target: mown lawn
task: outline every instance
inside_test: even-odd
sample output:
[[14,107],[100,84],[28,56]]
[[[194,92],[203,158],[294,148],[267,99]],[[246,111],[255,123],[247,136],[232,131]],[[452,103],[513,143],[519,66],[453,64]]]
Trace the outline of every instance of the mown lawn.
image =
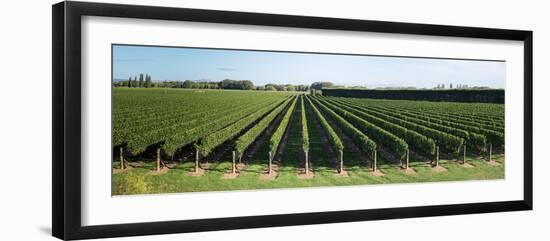
[[253,189],[284,188],[354,185],[400,183],[472,180],[499,179],[504,178],[504,168],[502,156],[497,156],[496,161],[501,165],[493,166],[482,160],[468,159],[468,163],[474,166],[473,168],[465,168],[455,161],[441,160],[440,165],[446,168],[447,172],[436,172],[426,164],[418,162],[412,162],[410,166],[417,172],[413,174],[405,174],[396,165],[380,164],[379,169],[386,175],[379,177],[371,175],[367,167],[356,166],[346,166],[349,177],[337,177],[335,169],[326,167],[314,167],[315,176],[310,179],[299,179],[297,168],[289,166],[282,166],[275,180],[260,180],[260,174],[267,167],[258,163],[250,164],[234,179],[224,179],[223,174],[230,171],[231,166],[230,161],[212,164],[203,176],[191,176],[187,174],[193,170],[194,164],[190,162],[181,164],[162,175],[151,175],[147,174],[156,167],[153,162],[138,168],[133,168],[120,173],[113,174],[113,195],[130,194],[188,192],[213,191],[219,191]]

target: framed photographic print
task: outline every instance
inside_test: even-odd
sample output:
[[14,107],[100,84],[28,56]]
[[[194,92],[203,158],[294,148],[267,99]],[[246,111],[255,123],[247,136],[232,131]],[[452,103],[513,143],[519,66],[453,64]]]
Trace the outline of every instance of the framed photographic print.
[[62,239],[79,239],[358,221],[522,210],[532,210],[532,31],[527,31],[314,17],[67,1],[53,5],[53,235]]

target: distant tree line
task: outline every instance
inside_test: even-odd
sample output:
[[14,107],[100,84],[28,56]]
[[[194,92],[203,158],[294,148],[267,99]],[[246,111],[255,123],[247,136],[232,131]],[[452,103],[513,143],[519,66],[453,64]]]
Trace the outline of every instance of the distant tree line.
[[137,76],[132,77],[132,76],[129,77],[127,81],[123,81],[115,82],[112,84],[116,87],[120,87],[139,88],[148,88],[155,87],[153,82],[151,76],[147,74],[140,74],[139,77],[139,81]]
[[180,81],[160,81],[152,82],[150,75],[146,75],[140,74],[139,81],[137,76],[131,77],[126,81],[120,81],[112,83],[116,87],[129,87],[131,88],[136,87],[151,88],[149,87],[172,88],[199,89],[223,89],[246,90],[271,91],[309,91],[311,86],[305,85],[277,84],[268,84],[261,86],[255,86],[253,82],[249,80],[237,80],[225,79],[219,82],[207,81],[194,81],[190,80]]
[[218,83],[210,82],[197,82],[189,80],[187,80],[179,84],[171,87],[175,88],[179,88],[196,89],[220,89],[220,87]]
[[295,85],[287,84],[283,85],[279,84],[265,84],[267,85],[255,87],[257,90],[274,91],[307,91],[309,90],[309,86],[305,85]]
[[304,85],[295,85],[287,84],[283,85],[273,84],[267,84],[263,86],[255,86],[253,82],[249,80],[236,80],[226,79],[219,82],[199,82],[188,80],[184,81],[181,88],[202,89],[225,89],[248,90],[271,91],[308,91],[310,86]]
[[220,84],[219,85],[220,89],[229,89],[248,90],[255,90],[255,87],[252,81],[248,80],[234,80],[226,79],[222,81],[218,83]]

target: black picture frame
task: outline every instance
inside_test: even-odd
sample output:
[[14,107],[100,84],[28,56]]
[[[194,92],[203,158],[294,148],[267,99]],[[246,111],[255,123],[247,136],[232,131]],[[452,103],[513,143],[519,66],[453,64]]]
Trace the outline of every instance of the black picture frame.
[[[161,7],[81,2],[61,2],[52,6],[53,25],[52,42],[53,115],[52,138],[53,145],[52,156],[53,191],[52,200],[52,235],[65,240],[160,234],[299,225],[389,219],[527,210],[533,210],[532,161],[533,71],[533,31],[531,31],[405,23],[271,14]],[[413,207],[357,210],[347,210],[328,212],[305,213],[173,221],[87,226],[81,225],[81,91],[81,20],[82,16],[95,16],[183,21],[306,28],[318,29],[359,31],[434,36],[442,36],[524,41],[524,192],[523,199],[498,202],[470,203]]]

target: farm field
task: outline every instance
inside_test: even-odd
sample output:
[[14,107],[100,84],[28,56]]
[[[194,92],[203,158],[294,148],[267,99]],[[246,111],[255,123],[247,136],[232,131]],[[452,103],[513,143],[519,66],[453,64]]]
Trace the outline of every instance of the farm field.
[[504,178],[504,104],[438,102],[328,97],[299,92],[252,91],[154,88],[113,88],[113,176],[112,195],[179,192],[216,191],[376,184],[499,179]]

